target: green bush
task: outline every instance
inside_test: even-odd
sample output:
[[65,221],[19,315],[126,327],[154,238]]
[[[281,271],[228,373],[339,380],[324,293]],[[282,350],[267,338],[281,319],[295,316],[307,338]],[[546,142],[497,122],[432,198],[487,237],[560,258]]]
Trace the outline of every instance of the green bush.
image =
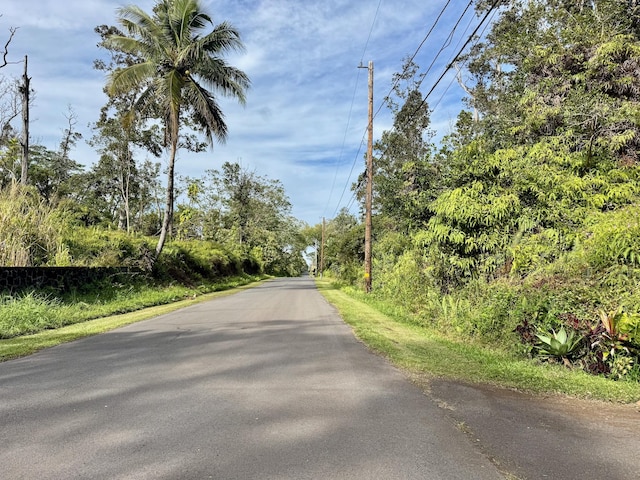
[[392,297],[398,304],[415,311],[421,310],[420,305],[424,303],[425,295],[428,290],[427,286],[429,281],[424,270],[422,256],[419,250],[412,247],[411,237],[395,232],[389,232],[377,241],[374,252],[372,267],[373,291],[377,295]]
[[589,218],[583,235],[584,240],[581,246],[586,260],[594,269],[605,270],[615,265],[625,265],[635,267],[640,267],[640,205],[632,205],[612,212],[596,214]]

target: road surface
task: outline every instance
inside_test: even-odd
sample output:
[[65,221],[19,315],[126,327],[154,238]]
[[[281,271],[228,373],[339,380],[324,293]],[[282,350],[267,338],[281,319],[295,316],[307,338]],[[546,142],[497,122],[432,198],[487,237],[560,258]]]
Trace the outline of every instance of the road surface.
[[439,405],[380,357],[368,352],[320,295],[310,278],[277,279],[253,288],[103,334],[48,349],[28,357],[0,364],[0,479],[26,479],[262,479],[372,479],[479,480],[504,478],[492,461]]

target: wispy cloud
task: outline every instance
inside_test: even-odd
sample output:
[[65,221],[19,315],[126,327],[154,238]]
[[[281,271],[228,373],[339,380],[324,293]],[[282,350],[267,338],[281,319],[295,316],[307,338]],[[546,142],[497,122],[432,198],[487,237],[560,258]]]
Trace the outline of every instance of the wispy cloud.
[[[229,62],[245,71],[252,81],[245,108],[226,98],[220,99],[229,128],[229,138],[225,145],[214,145],[213,151],[197,155],[182,151],[177,167],[181,175],[200,176],[206,169],[217,168],[225,161],[240,161],[245,167],[283,182],[294,208],[294,215],[310,223],[317,223],[322,215],[332,215],[344,186],[356,178],[347,179],[355,162],[355,176],[363,169],[361,144],[367,124],[367,70],[357,70],[358,63],[375,61],[375,108],[389,92],[393,73],[399,71],[405,58],[413,53],[445,2],[425,2],[421,0],[381,1],[376,15],[378,2],[362,0],[301,1],[297,0],[206,0],[202,3],[212,15],[214,22],[230,21],[241,33],[247,50],[229,56]],[[104,102],[104,75],[93,69],[93,60],[104,55],[96,46],[99,40],[93,30],[99,24],[115,24],[117,7],[132,3],[150,12],[154,0],[126,1],[94,0],[22,0],[0,5],[0,41],[9,27],[20,27],[10,47],[10,60],[18,62],[29,55],[29,71],[37,97],[32,114],[32,132],[35,140],[51,148],[55,148],[66,125],[65,114],[70,104],[78,116],[77,127],[87,140],[92,134],[88,125],[95,121]],[[453,8],[415,60],[421,67],[425,68],[448,34],[453,20],[462,10],[459,6]],[[451,90],[432,117],[434,128],[447,132],[460,107],[461,92]],[[88,165],[97,160],[97,154],[82,141],[74,153],[75,159]],[[375,121],[376,137],[391,126],[389,114],[383,108]],[[21,76],[23,65],[16,64],[0,70],[1,75]],[[450,55],[434,67],[433,79],[440,74]],[[350,199],[350,191],[342,203]]]

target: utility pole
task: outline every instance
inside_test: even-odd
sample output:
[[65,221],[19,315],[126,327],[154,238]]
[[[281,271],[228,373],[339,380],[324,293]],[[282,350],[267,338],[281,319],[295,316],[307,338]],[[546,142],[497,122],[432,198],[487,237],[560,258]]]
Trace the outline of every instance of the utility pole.
[[[369,92],[368,111],[368,138],[366,164],[366,185],[365,208],[365,255],[364,264],[365,271],[364,275],[365,287],[365,292],[370,294],[372,286],[372,216],[373,174],[373,159],[372,155],[373,141],[373,85],[374,71],[373,62],[369,60],[368,67],[368,87]],[[362,64],[359,68],[365,68]]]
[[29,146],[29,106],[30,84],[30,79],[27,74],[27,61],[28,57],[25,54],[24,66],[23,84],[18,88],[22,96],[22,111],[23,129],[21,143],[21,185],[27,185],[28,181],[28,168]]
[[325,233],[325,217],[323,217],[322,223],[321,244],[320,266],[320,278],[323,278],[324,264],[324,255]]
[[318,254],[319,247],[317,239],[315,242],[315,261],[313,265],[314,269],[314,276],[318,277],[319,275],[319,252]]

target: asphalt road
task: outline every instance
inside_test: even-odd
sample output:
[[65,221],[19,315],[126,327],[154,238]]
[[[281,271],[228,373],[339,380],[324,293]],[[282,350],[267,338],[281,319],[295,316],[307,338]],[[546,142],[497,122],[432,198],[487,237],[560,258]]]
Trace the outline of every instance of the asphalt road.
[[25,479],[357,479],[447,479],[479,480],[504,478],[471,437],[433,400],[387,363],[355,340],[350,330],[316,290],[310,278],[276,279],[260,286],[103,334],[42,351],[29,357],[0,364],[0,479]]

